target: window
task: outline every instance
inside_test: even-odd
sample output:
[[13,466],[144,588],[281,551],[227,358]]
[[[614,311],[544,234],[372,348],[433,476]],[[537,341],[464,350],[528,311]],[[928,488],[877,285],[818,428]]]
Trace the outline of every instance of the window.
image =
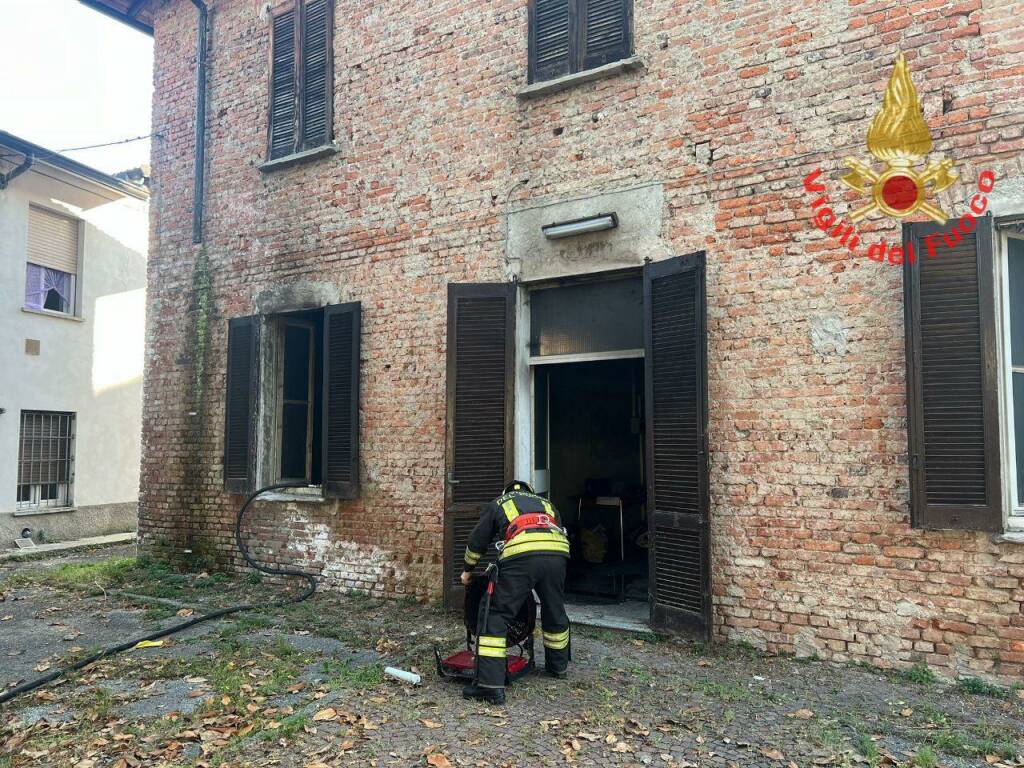
[[332,0],[295,0],[294,6],[272,18],[270,103],[269,108],[269,160],[281,158],[330,143],[332,136],[333,65],[332,59],[333,19]]
[[26,270],[25,307],[31,309],[46,310],[73,315],[76,310],[77,277],[79,260],[79,243],[80,221],[36,206],[30,206],[28,228],[28,248]]
[[243,317],[229,321],[225,415],[225,488],[232,493],[248,493],[257,486],[281,482],[297,482],[320,486],[325,496],[354,499],[358,494],[358,421],[360,310],[358,302],[264,317]]
[[553,79],[568,74],[592,69],[630,56],[632,48],[631,17],[632,13],[632,0],[530,0],[529,79],[531,83]]
[[1010,485],[1010,511],[1012,516],[1024,516],[1024,239],[1013,234],[1008,234],[1005,241],[1001,280],[1003,286],[1002,319],[1004,337],[1003,352],[1005,398],[1004,418],[1007,436],[1008,456],[1004,481]]
[[21,411],[21,419],[17,484],[17,509],[30,509],[71,506],[72,500],[75,414],[71,413],[36,411]]

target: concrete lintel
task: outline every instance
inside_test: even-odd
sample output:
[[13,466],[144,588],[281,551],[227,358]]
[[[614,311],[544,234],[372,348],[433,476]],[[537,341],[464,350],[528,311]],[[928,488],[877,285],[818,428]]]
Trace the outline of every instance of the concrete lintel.
[[330,144],[267,161],[259,165],[259,170],[265,173],[289,167],[301,163],[314,160],[337,153],[340,150],[336,144]]

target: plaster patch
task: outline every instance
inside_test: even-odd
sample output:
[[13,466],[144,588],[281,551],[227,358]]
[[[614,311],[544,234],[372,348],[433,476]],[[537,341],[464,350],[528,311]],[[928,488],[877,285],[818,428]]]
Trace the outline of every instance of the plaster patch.
[[359,584],[372,591],[374,584],[387,583],[390,591],[402,592],[409,575],[391,552],[374,545],[363,545],[350,541],[333,539],[330,528],[326,524],[311,522],[306,516],[294,509],[290,509],[289,526],[292,530],[304,530],[307,534],[301,539],[292,538],[291,546],[295,551],[322,565],[321,575],[324,579],[350,585]]
[[813,349],[817,354],[845,356],[848,350],[848,331],[843,325],[842,318],[838,315],[830,314],[816,316],[811,319],[811,340]]
[[319,308],[328,305],[341,303],[341,292],[336,284],[325,282],[298,281],[265,289],[257,294],[254,301],[257,313],[263,314]]

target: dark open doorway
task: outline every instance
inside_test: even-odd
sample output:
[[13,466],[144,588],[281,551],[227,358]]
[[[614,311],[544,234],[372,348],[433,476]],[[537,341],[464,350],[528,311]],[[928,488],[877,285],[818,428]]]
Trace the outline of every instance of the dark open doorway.
[[535,368],[535,402],[540,423],[535,435],[547,445],[538,446],[538,453],[548,453],[549,496],[561,513],[572,543],[572,557],[567,575],[566,589],[574,603],[604,605],[638,602],[638,615],[644,615],[648,592],[648,539],[644,489],[643,360],[637,358],[540,365]]

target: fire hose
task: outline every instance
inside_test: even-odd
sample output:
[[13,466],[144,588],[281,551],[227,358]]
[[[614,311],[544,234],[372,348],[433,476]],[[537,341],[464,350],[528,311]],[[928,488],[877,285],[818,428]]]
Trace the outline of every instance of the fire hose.
[[[265,609],[268,605],[246,603],[217,610],[144,636],[107,648],[33,680],[28,681],[0,693],[0,705],[101,660],[131,649],[144,642],[154,641],[180,632],[203,623],[241,612],[258,609]],[[247,565],[259,572],[274,576],[302,578],[308,582],[308,587],[298,595],[271,603],[268,607],[280,607],[305,601],[316,592],[317,582],[315,575],[299,570],[265,566],[254,560],[242,538],[241,532],[244,515],[251,503],[264,493],[289,488],[307,487],[305,483],[278,483],[260,489],[249,495],[237,512],[234,529],[236,546]]]

